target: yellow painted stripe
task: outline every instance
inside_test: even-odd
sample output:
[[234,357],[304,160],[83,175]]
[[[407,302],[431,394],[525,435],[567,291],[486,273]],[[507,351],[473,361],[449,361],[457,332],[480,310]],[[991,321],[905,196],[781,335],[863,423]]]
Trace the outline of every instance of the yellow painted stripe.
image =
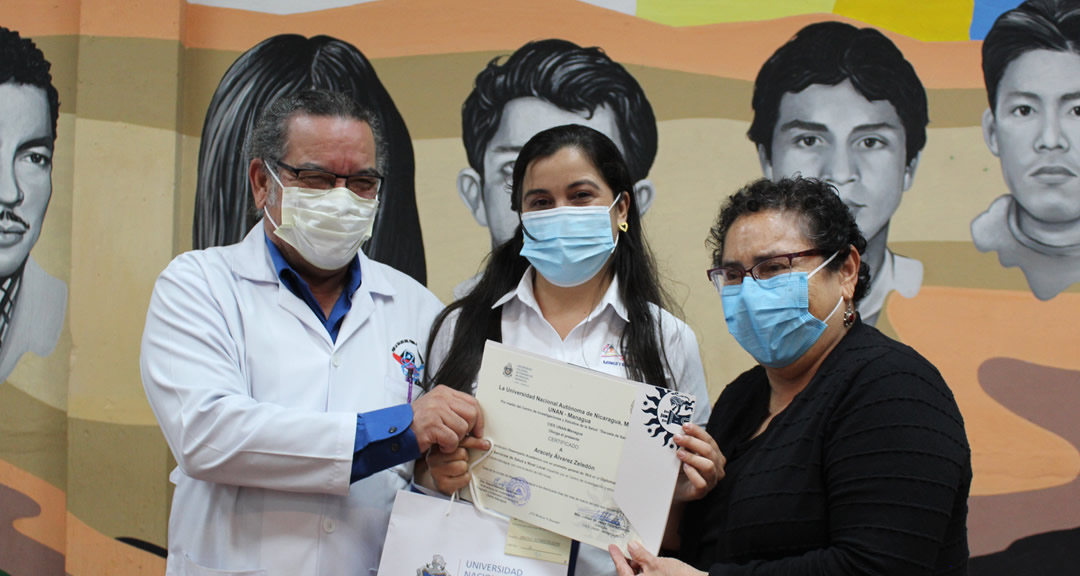
[[837,0],[777,0],[765,2],[758,0],[639,0],[637,6],[637,16],[650,21],[671,26],[693,26],[733,22],[742,22],[768,20],[792,16],[819,13],[831,13]]
[[944,42],[949,41],[968,41],[975,0],[836,0],[834,13],[922,41]]

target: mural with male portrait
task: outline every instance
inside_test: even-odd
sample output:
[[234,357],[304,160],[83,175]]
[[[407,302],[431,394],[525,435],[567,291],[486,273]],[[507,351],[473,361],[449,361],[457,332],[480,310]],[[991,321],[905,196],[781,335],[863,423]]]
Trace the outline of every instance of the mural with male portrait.
[[869,266],[873,282],[859,310],[865,322],[875,325],[889,293],[895,290],[907,299],[917,296],[924,276],[922,262],[894,253],[887,244],[891,218],[899,206],[903,193],[911,188],[926,139],[926,126],[929,122],[926,93],[914,69],[893,42],[875,28],[858,28],[842,22],[821,22],[804,27],[770,57],[761,68],[755,81],[753,101],[754,117],[747,135],[756,145],[764,176],[774,180],[799,174],[824,180],[833,186],[853,214],[868,243],[863,259]]
[[[989,107],[982,113],[982,132],[989,151],[1000,160],[1001,175],[1010,193],[998,197],[971,222],[971,236],[978,251],[995,254],[1002,267],[1020,269],[1040,308],[1080,281],[1080,38],[1080,4],[1071,0],[1028,0],[997,18],[985,37],[981,50],[983,75]],[[1001,575],[1027,572],[1053,574],[1073,573],[1080,569],[1080,515],[1076,506],[1061,504],[1078,502],[1080,483],[1080,477],[1040,490],[972,498],[970,522],[995,527],[986,531],[1000,534],[1000,540],[1012,540],[1006,549],[974,559],[972,573]],[[1046,360],[1032,361],[1015,352],[986,360],[980,367],[979,378],[984,388],[1005,406],[1080,447],[1080,423],[1059,406],[1076,406],[1080,371],[1064,369]]]
[[[632,191],[643,215],[654,201],[655,188],[647,178],[657,152],[657,128],[653,110],[641,87],[631,74],[597,47],[583,47],[562,39],[548,39],[525,44],[508,57],[494,58],[477,76],[472,90],[462,107],[462,137],[469,164],[457,174],[458,193],[478,224],[489,229],[492,248],[511,238],[519,223],[518,215],[510,207],[509,186],[515,160],[522,146],[535,134],[549,128],[565,124],[582,124],[598,130],[613,140],[625,157],[635,183]],[[474,277],[455,287],[454,297],[462,297],[476,282]]]
[[40,505],[35,492],[10,481],[12,464],[33,467],[34,472],[54,483],[61,479],[65,454],[55,449],[61,446],[66,432],[61,411],[67,395],[67,382],[45,377],[56,372],[37,371],[14,373],[21,360],[48,358],[53,363],[67,362],[63,355],[54,355],[64,327],[68,292],[67,283],[47,272],[32,254],[40,239],[53,192],[53,159],[56,148],[60,98],[51,71],[52,65],[36,42],[14,30],[0,26],[0,511],[0,574],[61,573],[65,562],[62,554],[18,530],[15,523],[39,515]]
[[982,47],[982,65],[989,105],[981,120],[988,149],[1000,160],[1002,176],[1011,193],[997,198],[988,209],[971,222],[971,232],[975,246],[982,252],[995,251],[1002,266],[1021,268],[1034,295],[1041,300],[1049,300],[1080,280],[1080,3],[1055,0],[1031,0],[999,17],[987,35]]
[[193,245],[196,249],[238,243],[263,215],[254,209],[247,164],[244,160],[245,139],[263,109],[281,97],[304,89],[319,88],[343,92],[376,111],[387,135],[388,150],[380,152],[388,175],[381,188],[380,206],[372,236],[363,249],[369,257],[403,271],[422,283],[427,282],[423,243],[416,206],[412,141],[404,121],[368,59],[352,44],[324,35],[308,38],[291,33],[267,38],[241,55],[226,72],[213,96],[205,117],[199,155],[198,181],[193,228]]
[[0,172],[0,381],[6,380],[24,353],[31,352],[39,356],[48,356],[56,346],[63,324],[67,299],[67,285],[44,271],[30,254],[40,236],[52,194],[52,162],[59,110],[59,98],[50,73],[50,64],[34,43],[17,32],[0,27]]

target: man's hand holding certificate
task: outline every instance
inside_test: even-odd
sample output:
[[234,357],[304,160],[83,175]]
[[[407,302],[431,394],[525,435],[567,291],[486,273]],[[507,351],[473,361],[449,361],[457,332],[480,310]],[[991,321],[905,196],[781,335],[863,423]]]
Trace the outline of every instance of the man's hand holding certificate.
[[696,399],[677,392],[636,383],[488,342],[478,378],[477,398],[485,414],[485,436],[495,443],[495,451],[472,471],[479,505],[603,549],[613,543],[626,553],[626,543],[633,539],[655,553],[660,546],[680,465],[672,439],[691,418]]

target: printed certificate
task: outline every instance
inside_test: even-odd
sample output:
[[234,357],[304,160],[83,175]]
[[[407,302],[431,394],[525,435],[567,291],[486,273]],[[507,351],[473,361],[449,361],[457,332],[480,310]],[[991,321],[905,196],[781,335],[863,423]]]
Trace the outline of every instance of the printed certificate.
[[615,543],[625,554],[627,541],[636,540],[655,553],[659,550],[679,468],[672,437],[693,415],[694,399],[688,395],[632,382],[488,341],[475,394],[485,414],[485,436],[495,442],[495,451],[471,472],[478,489],[478,504],[559,534],[602,548]]

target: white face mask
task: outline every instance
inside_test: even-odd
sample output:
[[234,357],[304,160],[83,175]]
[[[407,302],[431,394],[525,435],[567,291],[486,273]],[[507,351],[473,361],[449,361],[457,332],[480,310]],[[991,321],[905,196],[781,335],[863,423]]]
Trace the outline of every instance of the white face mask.
[[281,198],[281,223],[275,223],[264,205],[264,212],[275,229],[274,234],[297,250],[302,257],[313,266],[325,270],[337,270],[347,265],[356,255],[364,241],[371,237],[379,203],[377,199],[364,199],[346,188],[337,188],[322,190],[297,187],[285,187],[272,169],[268,171],[282,189]]

